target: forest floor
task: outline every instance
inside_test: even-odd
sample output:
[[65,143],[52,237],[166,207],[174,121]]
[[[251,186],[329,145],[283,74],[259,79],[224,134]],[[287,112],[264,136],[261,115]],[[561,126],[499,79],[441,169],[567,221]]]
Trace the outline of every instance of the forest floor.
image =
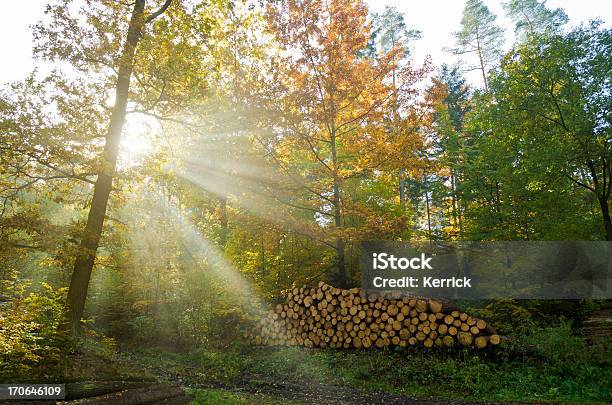
[[[268,383],[259,382],[254,384],[248,382],[242,386],[230,388],[194,388],[187,390],[194,396],[197,403],[208,404],[260,404],[264,405],[271,404],[313,404],[346,405],[370,404],[375,405],[382,404],[401,405],[424,405],[428,404],[437,405],[499,404],[503,402],[479,402],[431,397],[423,398],[418,398],[395,394],[383,391],[369,392],[357,388],[319,383],[315,384],[297,384],[284,382]],[[510,404],[508,401],[502,404]]]
[[480,351],[458,348],[428,350],[422,347],[381,350],[353,350],[309,349],[298,347],[265,347],[236,343],[225,346],[209,345],[187,350],[169,346],[153,347],[143,344],[109,345],[90,338],[66,359],[61,370],[45,369],[45,381],[73,383],[77,387],[101,387],[103,382],[160,384],[167,383],[184,388],[197,404],[233,405],[252,404],[270,405],[275,404],[436,404],[440,405],[548,403],[561,404],[612,404],[612,343],[610,339],[592,343],[572,334],[569,325],[539,329],[514,343]]
[[185,387],[198,404],[381,404],[432,404],[437,405],[555,403],[612,403],[612,371],[608,364],[609,356],[605,355],[604,363],[578,364],[574,363],[572,367],[541,358],[521,359],[514,356],[510,359],[499,353],[474,354],[461,351],[443,354],[437,353],[379,351],[367,352],[234,346],[226,348],[201,350],[187,353],[180,353],[153,349],[125,352],[121,355],[126,363],[138,365],[146,375],[156,379]]
[[146,370],[163,381],[179,385],[185,387],[198,404],[224,404],[228,405],[241,404],[259,404],[263,405],[274,404],[303,404],[356,405],[360,404],[421,405],[438,405],[526,404],[526,402],[493,402],[471,401],[434,397],[427,397],[419,398],[382,391],[370,391],[350,386],[343,386],[321,382],[302,382],[275,380],[263,380],[259,377],[243,378],[229,385],[203,380],[201,370],[192,366],[182,367],[180,371],[143,364]]

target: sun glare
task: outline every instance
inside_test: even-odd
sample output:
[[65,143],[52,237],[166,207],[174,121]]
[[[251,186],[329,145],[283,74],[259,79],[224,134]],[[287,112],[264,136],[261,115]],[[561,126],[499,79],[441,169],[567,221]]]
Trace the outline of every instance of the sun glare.
[[131,117],[126,122],[120,145],[120,164],[125,167],[129,167],[137,165],[153,150],[152,137],[152,128],[150,123],[140,117]]

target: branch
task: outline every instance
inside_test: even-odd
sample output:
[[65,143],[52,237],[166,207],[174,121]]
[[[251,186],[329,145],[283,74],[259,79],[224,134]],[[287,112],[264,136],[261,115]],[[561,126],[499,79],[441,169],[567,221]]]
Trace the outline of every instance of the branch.
[[43,250],[42,249],[42,247],[40,246],[29,245],[16,243],[11,243],[10,245],[15,248],[22,249]]
[[145,22],[146,25],[162,14],[166,11],[172,2],[172,0],[166,0],[162,6],[156,11],[149,15]]
[[562,175],[566,177],[576,184],[593,192],[597,194],[596,190],[588,185],[580,181],[575,179],[571,176],[565,173],[562,173]]

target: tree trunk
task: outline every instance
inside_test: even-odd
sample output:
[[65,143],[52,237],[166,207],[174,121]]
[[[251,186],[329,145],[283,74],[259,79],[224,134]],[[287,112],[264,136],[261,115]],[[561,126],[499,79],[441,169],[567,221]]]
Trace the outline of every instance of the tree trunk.
[[405,202],[406,198],[405,193],[405,178],[404,180],[405,174],[405,169],[403,168],[401,169],[400,169],[399,190],[400,205],[402,209],[402,213],[404,211],[405,207]]
[[219,242],[222,250],[225,251],[226,246],[227,242],[228,232],[228,224],[227,201],[227,197],[224,196],[219,198],[219,213],[220,229],[220,235]]
[[[346,272],[345,249],[345,243],[341,236],[336,239],[337,261],[337,276],[335,281],[343,288],[347,288],[348,280]],[[335,175],[333,188],[334,192],[334,203],[335,207],[334,218],[335,226],[339,229],[342,225],[342,221],[340,203],[341,205],[340,196],[340,188],[336,177]]]
[[488,83],[486,75],[486,68],[483,57],[482,52],[482,46],[481,46],[479,33],[477,30],[476,34],[477,44],[477,52],[479,60],[480,65],[480,69],[482,74],[484,84],[485,92],[488,92]]
[[432,231],[431,220],[430,211],[429,192],[428,187],[427,178],[425,175],[424,178],[425,191],[426,203],[426,212],[427,216],[428,234],[428,239],[432,241]]
[[121,135],[127,109],[129,87],[135,51],[139,41],[144,21],[144,12],[146,0],[136,0],[129,24],[127,36],[120,62],[116,86],[116,102],[110,120],[103,153],[102,165],[96,181],[91,205],[88,215],[87,224],[81,239],[80,248],[76,258],[68,294],[69,318],[71,328],[74,333],[80,333],[80,321],[82,317],[90,278],[99,244],[113,179],[115,173]]
[[451,166],[450,171],[451,187],[452,195],[451,193],[452,201],[452,207],[454,224],[452,225],[457,226],[458,224],[459,232],[460,237],[463,233],[462,218],[462,214],[460,208],[460,203],[457,190],[457,179],[456,174]]
[[[342,227],[341,194],[341,190],[340,179],[338,173],[337,155],[335,130],[333,124],[330,136],[330,142],[332,158],[333,180],[333,194],[334,216],[334,224],[338,230]],[[337,273],[335,281],[342,287],[347,287],[348,279],[346,272],[345,249],[345,243],[341,235],[336,239],[337,261]]]
[[609,207],[607,199],[604,197],[599,197],[598,200],[600,204],[603,220],[606,237],[606,241],[612,241],[612,223],[609,211]]

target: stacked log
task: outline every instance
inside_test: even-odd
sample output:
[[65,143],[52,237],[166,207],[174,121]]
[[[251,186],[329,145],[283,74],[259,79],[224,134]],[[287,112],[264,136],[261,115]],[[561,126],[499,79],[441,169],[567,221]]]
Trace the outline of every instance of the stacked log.
[[590,340],[594,340],[607,337],[612,336],[612,310],[600,310],[592,313],[590,317],[582,323],[582,332],[586,339]]
[[258,321],[253,329],[247,333],[247,338],[257,345],[281,345],[329,348],[381,348],[395,346],[403,347],[421,345],[427,347],[448,347],[456,345],[481,349],[499,344],[501,339],[494,329],[483,320],[468,315],[448,301],[415,297],[400,297],[396,295],[366,295],[358,288],[342,289],[320,282],[317,287],[302,286],[283,291],[284,302],[278,304]]

